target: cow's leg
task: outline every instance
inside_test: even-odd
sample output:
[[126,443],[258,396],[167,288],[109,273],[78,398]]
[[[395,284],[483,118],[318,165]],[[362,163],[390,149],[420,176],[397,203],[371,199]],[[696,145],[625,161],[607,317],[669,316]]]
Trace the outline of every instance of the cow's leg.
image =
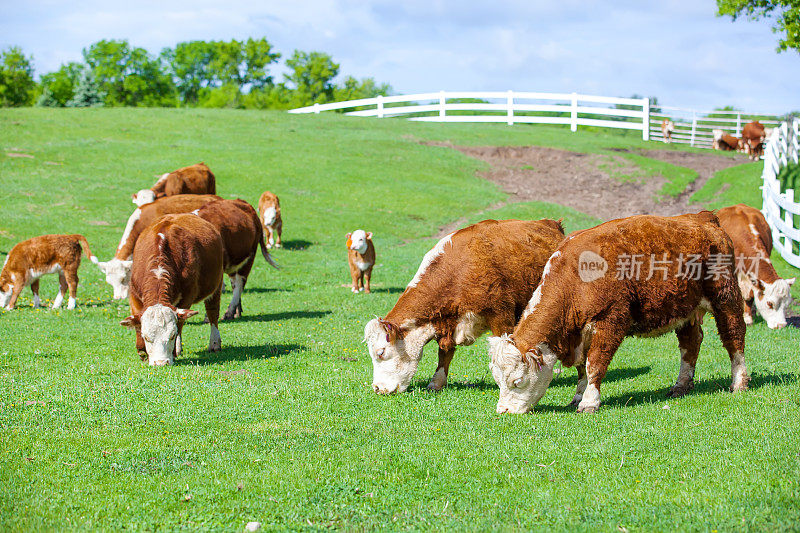
[[138,328],[136,331],[136,346],[137,352],[141,360],[147,361],[148,357],[146,350],[146,346],[140,331]]
[[64,296],[68,290],[68,286],[67,281],[65,275],[62,270],[58,272],[59,278],[59,292],[53,302],[52,307],[54,309],[60,308],[62,304]]
[[367,271],[363,272],[363,274],[365,293],[370,293],[370,284],[372,268],[370,267]]
[[587,384],[581,400],[578,405],[577,412],[588,413],[595,413],[600,405],[600,385],[607,371],[608,366],[614,354],[624,338],[624,331],[620,326],[628,321],[615,319],[596,323],[588,352],[586,364]]
[[41,308],[41,302],[39,294],[39,280],[37,279],[31,283],[31,290],[34,296],[33,300],[34,304],[34,308]]
[[354,264],[350,264],[350,269],[352,282],[352,286],[351,291],[355,293],[359,292],[359,282],[360,270]]
[[223,320],[228,320],[236,318],[236,312],[240,304],[242,291],[244,283],[243,282],[244,278],[237,273],[231,276],[232,297],[228,308],[223,316]]
[[282,246],[281,236],[282,230],[282,221],[277,224],[276,224],[274,229],[275,237],[275,247],[277,248],[281,248]]
[[576,392],[572,400],[569,405],[573,407],[578,407],[582,399],[588,383],[586,367],[586,362],[576,365],[576,368],[578,376],[578,380],[576,388]]
[[678,338],[681,357],[681,361],[679,373],[676,383],[669,391],[668,397],[673,398],[680,397],[692,391],[694,387],[694,378],[696,363],[703,338],[703,334],[701,322],[697,320],[688,323],[675,332]]
[[6,306],[6,310],[13,310],[18,299],[24,287],[24,283],[20,275],[20,279],[15,280],[12,289],[12,293],[10,298]]
[[79,280],[76,268],[72,269],[65,269],[64,272],[69,292],[69,296],[67,308],[69,310],[73,310],[76,306],[76,300],[78,284]]
[[754,322],[753,313],[752,300],[744,300],[744,311],[743,318],[746,325],[752,325]]
[[267,232],[267,237],[266,242],[268,250],[269,249],[273,248],[275,244],[274,233],[273,227],[271,226],[265,226],[265,228]]
[[748,389],[749,377],[746,366],[744,357],[745,325],[741,315],[737,313],[725,312],[714,313],[718,331],[723,345],[728,352],[731,361],[732,377],[731,392],[744,391]]
[[206,299],[204,303],[207,317],[208,317],[210,324],[210,338],[208,352],[216,352],[221,350],[221,339],[218,327],[220,304],[221,290],[219,287],[210,297]]
[[427,387],[428,390],[440,391],[444,388],[447,382],[447,378],[449,371],[449,367],[454,356],[455,346],[452,342],[441,342],[438,351],[438,365],[436,371]]

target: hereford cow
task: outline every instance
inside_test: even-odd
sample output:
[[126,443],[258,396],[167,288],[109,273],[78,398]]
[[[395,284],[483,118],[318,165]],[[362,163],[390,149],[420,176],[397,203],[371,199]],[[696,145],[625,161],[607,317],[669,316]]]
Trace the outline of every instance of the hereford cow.
[[221,345],[218,322],[222,281],[224,248],[221,236],[212,224],[190,213],[165,216],[143,231],[135,246],[130,288],[130,301],[131,315],[121,321],[121,325],[135,329],[137,351],[152,367],[172,364],[181,353],[181,332],[186,319],[198,313],[190,309],[191,305],[203,301],[210,324],[209,351],[220,351]]
[[540,400],[552,379],[554,365],[558,360],[565,366],[577,366],[579,381],[573,402],[580,412],[595,412],[600,404],[600,386],[610,361],[623,339],[629,335],[652,337],[675,331],[678,337],[681,356],[680,373],[668,396],[677,397],[692,391],[696,362],[703,336],[701,322],[705,311],[713,312],[722,343],[730,356],[733,377],[732,391],[746,390],[748,381],[744,357],[745,326],[742,316],[742,296],[736,284],[732,243],[711,212],[705,212],[668,218],[643,215],[607,222],[594,228],[574,233],[562,243],[548,261],[543,277],[513,334],[489,338],[492,373],[500,388],[497,412],[525,413]]
[[170,173],[163,174],[151,189],[144,189],[132,195],[132,202],[140,207],[163,197],[184,194],[216,194],[215,177],[206,164],[202,162],[201,163],[179,169]]
[[41,302],[39,295],[39,278],[46,274],[58,273],[60,286],[58,294],[52,304],[52,308],[60,308],[65,292],[69,292],[67,309],[71,310],[75,308],[78,283],[78,270],[80,265],[82,249],[94,264],[98,263],[98,258],[91,254],[87,240],[83,235],[75,234],[71,235],[47,235],[36,237],[19,243],[10,250],[0,274],[0,306],[10,310],[14,309],[17,300],[23,288],[30,285],[34,298],[34,307],[39,309]]
[[346,245],[348,249],[348,257],[349,265],[352,281],[352,292],[357,293],[363,290],[366,293],[370,293],[370,287],[371,273],[374,266],[376,257],[374,245],[372,241],[372,232],[366,232],[360,229],[346,235]]
[[460,230],[443,238],[425,255],[417,272],[391,311],[383,318],[372,319],[366,326],[364,333],[373,365],[373,389],[379,393],[404,392],[416,372],[425,344],[435,338],[438,344],[438,367],[428,386],[432,390],[441,390],[446,384],[449,367],[457,345],[470,345],[488,329],[496,335],[511,332],[539,281],[546,261],[564,236],[560,221],[547,220],[533,221],[508,220],[504,221],[486,220]]
[[766,132],[764,127],[759,121],[753,121],[745,125],[742,130],[741,140],[745,151],[751,160],[758,161],[763,154],[764,141],[766,138]]
[[662,139],[664,143],[671,143],[672,139],[671,136],[675,129],[674,122],[670,120],[665,118],[661,124],[661,128],[663,137]]
[[114,299],[126,298],[128,294],[128,288],[132,263],[131,259],[136,241],[143,230],[157,219],[166,214],[187,213],[220,198],[214,195],[177,195],[159,199],[155,202],[136,208],[129,218],[118,247],[114,257],[107,262],[101,262],[97,265],[105,275],[107,283],[112,286],[114,293]]
[[732,240],[736,256],[736,268],[738,283],[744,299],[744,322],[749,325],[753,323],[752,309],[753,303],[770,328],[779,329],[787,326],[786,315],[792,302],[790,288],[796,278],[782,279],[776,272],[770,260],[773,243],[771,229],[760,210],[742,204],[720,209],[717,213],[720,223]]
[[713,130],[714,139],[711,147],[716,150],[727,151],[737,151],[742,149],[742,144],[741,140],[731,135],[725,134],[723,130],[719,129]]
[[238,318],[242,315],[241,297],[259,246],[266,261],[274,267],[278,267],[267,251],[260,220],[258,214],[250,204],[241,199],[233,200],[220,199],[209,203],[192,212],[192,213],[209,222],[220,232],[224,247],[223,270],[231,279],[232,296],[229,306],[222,320]]
[[265,191],[260,197],[258,211],[261,216],[264,230],[267,236],[267,243],[269,249],[273,247],[281,248],[282,219],[279,198],[274,194],[269,191]]

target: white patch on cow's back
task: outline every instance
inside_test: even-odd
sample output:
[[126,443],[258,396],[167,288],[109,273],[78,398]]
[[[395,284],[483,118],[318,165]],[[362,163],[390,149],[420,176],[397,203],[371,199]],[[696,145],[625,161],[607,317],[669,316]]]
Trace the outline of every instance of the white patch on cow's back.
[[167,270],[161,265],[160,265],[156,268],[151,270],[155,277],[160,280],[167,272]]
[[522,318],[525,318],[534,312],[536,307],[541,299],[542,285],[543,287],[544,282],[552,267],[552,262],[561,255],[561,251],[556,251],[548,260],[545,265],[540,283],[537,287],[523,313]]
[[141,216],[141,209],[137,208],[131,215],[128,220],[117,250],[121,250],[128,240],[132,232],[134,226]]
[[468,312],[461,316],[456,324],[454,334],[454,340],[457,345],[463,345],[467,346],[473,344],[477,338],[481,336],[484,332],[488,330],[488,324],[484,317],[473,312]]
[[452,244],[452,237],[455,232],[454,232],[439,240],[435,246],[424,255],[421,263],[415,275],[407,286],[409,288],[416,287],[424,274],[436,258],[445,253],[445,247],[448,243]]
[[[199,216],[199,212],[200,210],[199,208],[192,211],[191,214],[198,216]],[[159,235],[161,235],[160,233]]]
[[165,181],[170,174],[171,173],[164,173],[157,181],[155,185],[157,185]]

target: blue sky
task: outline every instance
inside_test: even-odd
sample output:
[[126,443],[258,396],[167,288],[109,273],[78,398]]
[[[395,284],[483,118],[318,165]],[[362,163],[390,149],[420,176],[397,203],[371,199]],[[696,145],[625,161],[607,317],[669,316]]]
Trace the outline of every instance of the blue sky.
[[325,51],[341,64],[341,73],[390,83],[397,94],[446,90],[507,90],[586,93],[610,96],[655,95],[663,105],[707,109],[728,104],[753,112],[781,113],[800,109],[800,56],[795,52],[775,53],[777,38],[766,23],[715,17],[715,0],[608,1],[540,0],[480,2],[467,0],[339,0],[285,1],[219,0],[114,2],[91,0],[77,3],[54,0],[0,0],[0,48],[17,44],[33,56],[37,74],[55,70],[63,62],[80,59],[82,48],[102,38],[123,38],[154,53],[183,40],[267,37],[285,57],[295,49]]

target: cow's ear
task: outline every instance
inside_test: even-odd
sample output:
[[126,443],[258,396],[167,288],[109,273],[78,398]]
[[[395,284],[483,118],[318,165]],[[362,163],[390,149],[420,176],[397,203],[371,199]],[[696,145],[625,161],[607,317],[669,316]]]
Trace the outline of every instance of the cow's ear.
[[538,372],[543,367],[544,363],[543,357],[540,352],[536,348],[532,348],[526,352],[522,355],[522,360],[525,365],[532,369],[535,368]]
[[105,273],[106,271],[106,262],[99,262],[95,264],[97,265],[97,267],[103,272]]
[[371,232],[367,232],[366,234],[366,238],[369,239],[371,239],[373,235],[373,233]]
[[131,196],[133,200],[136,200],[137,194],[138,193],[132,193],[132,196]]
[[351,237],[352,233],[350,232],[349,231],[346,235],[346,238],[348,241]]
[[765,289],[765,287],[763,283],[760,279],[756,278],[752,281],[757,291],[763,292]]
[[131,315],[120,321],[120,325],[134,329],[140,325],[140,318],[133,315]]
[[176,314],[180,322],[185,322],[189,318],[198,314],[198,311],[190,309],[177,309]]
[[785,280],[790,287],[795,282],[795,278],[790,278]]
[[386,333],[386,341],[390,343],[394,343],[398,338],[403,338],[404,335],[400,328],[394,324],[388,321],[378,318],[380,325]]

